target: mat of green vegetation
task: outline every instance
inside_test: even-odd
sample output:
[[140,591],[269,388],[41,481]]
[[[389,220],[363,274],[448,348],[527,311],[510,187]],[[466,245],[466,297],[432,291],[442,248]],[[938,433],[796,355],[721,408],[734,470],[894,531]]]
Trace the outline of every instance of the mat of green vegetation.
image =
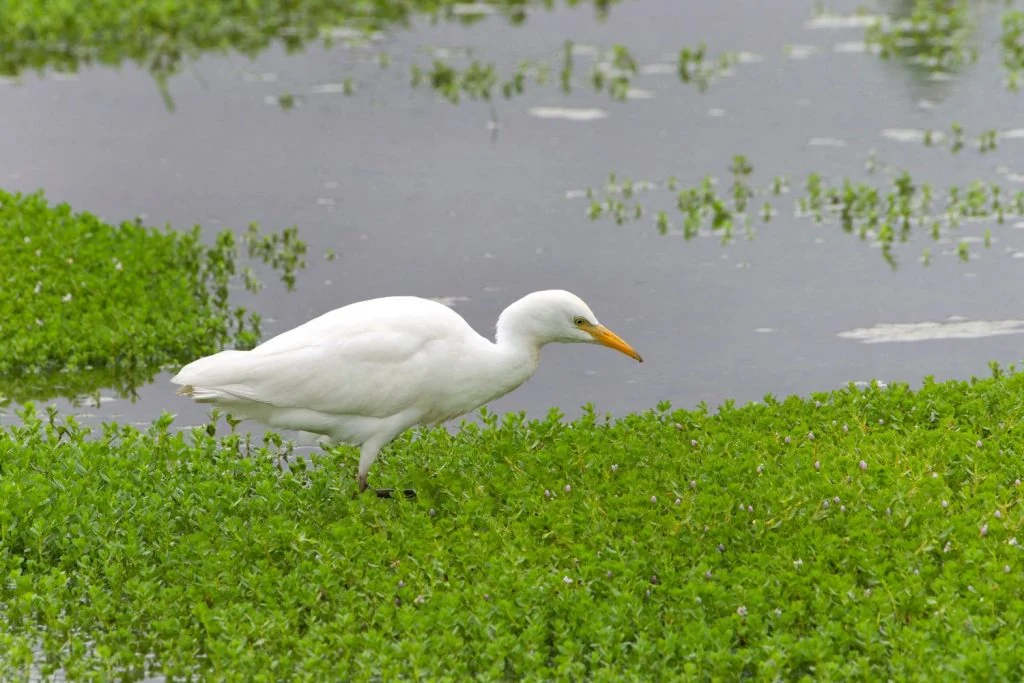
[[[158,2],[69,0],[48,2],[35,0],[0,0],[0,74],[16,75],[26,70],[52,68],[69,72],[93,63],[116,65],[129,61],[139,64],[161,79],[178,71],[183,61],[194,59],[205,52],[238,52],[252,56],[278,40],[290,51],[298,50],[329,28],[344,26],[359,30],[372,30],[408,23],[413,16],[456,17],[465,22],[477,20],[484,14],[456,10],[456,6],[467,7],[463,0],[304,0],[258,0],[254,1],[164,0]],[[498,11],[515,21],[522,21],[530,8],[554,6],[556,0],[493,0],[487,3],[489,11]],[[565,5],[590,4],[603,14],[615,0],[566,0]]]
[[146,431],[111,424],[94,434],[57,416],[22,414],[23,424],[0,432],[0,680],[62,665],[73,678],[135,677],[155,673],[231,680],[470,680],[734,680],[743,676],[764,680],[1019,680],[1024,674],[1024,652],[1019,645],[1024,609],[1021,491],[1024,375],[999,373],[985,380],[845,390],[710,412],[660,409],[612,421],[589,413],[575,422],[488,418],[453,435],[439,429],[398,441],[375,470],[376,484],[416,487],[417,501],[353,498],[356,453],[346,450],[317,455],[317,467],[283,472],[272,452],[229,435],[216,440],[203,428],[172,434],[167,418]]
[[72,396],[106,386],[127,390],[152,377],[163,364],[181,364],[229,344],[248,346],[259,340],[259,318],[230,303],[227,289],[233,277],[245,273],[251,286],[255,277],[238,266],[241,244],[247,245],[251,256],[260,258],[281,270],[287,283],[292,283],[305,248],[291,228],[279,234],[261,236],[254,225],[241,241],[228,231],[220,233],[213,244],[203,244],[198,227],[188,232],[154,229],[132,221],[113,226],[88,213],[75,213],[67,204],[51,205],[41,193],[17,194],[0,190],[0,252],[4,261],[0,283],[0,399],[44,398],[53,395]]

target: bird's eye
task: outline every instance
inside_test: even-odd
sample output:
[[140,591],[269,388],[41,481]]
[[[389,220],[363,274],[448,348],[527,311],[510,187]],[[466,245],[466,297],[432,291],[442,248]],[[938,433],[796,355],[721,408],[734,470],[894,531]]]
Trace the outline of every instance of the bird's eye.
[[579,326],[587,324],[587,319],[581,316],[576,316],[573,320],[573,324],[577,326]]

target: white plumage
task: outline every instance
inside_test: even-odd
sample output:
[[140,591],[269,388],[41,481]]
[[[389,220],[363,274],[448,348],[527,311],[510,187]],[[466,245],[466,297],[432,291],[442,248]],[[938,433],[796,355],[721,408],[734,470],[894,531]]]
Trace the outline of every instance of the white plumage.
[[271,339],[249,351],[228,350],[199,359],[185,366],[171,381],[183,386],[177,391],[199,402],[219,405],[238,418],[252,418],[278,429],[297,430],[326,436],[334,442],[360,446],[359,491],[366,489],[367,473],[381,448],[411,426],[438,424],[471,411],[525,383],[537,368],[540,348],[550,342],[600,343],[642,360],[632,348],[602,325],[583,301],[567,291],[553,290],[531,293],[506,308],[497,321],[495,343],[481,336],[458,314],[440,303],[416,297],[387,297],[355,303],[336,309]]

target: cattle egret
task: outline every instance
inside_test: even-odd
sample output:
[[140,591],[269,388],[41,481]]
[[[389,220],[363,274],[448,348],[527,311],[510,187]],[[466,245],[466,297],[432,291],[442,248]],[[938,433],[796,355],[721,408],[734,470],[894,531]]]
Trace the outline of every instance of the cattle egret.
[[460,315],[439,302],[410,296],[387,297],[354,303],[329,312],[269,340],[250,350],[226,350],[188,364],[170,381],[181,386],[177,392],[200,402],[220,406],[237,418],[257,420],[273,428],[302,431],[327,437],[327,441],[361,447],[357,482],[361,494],[367,487],[367,475],[381,448],[412,426],[438,424],[465,414],[508,393],[525,382],[537,369],[541,347],[552,342],[602,344],[642,362],[642,358],[631,346],[598,322],[590,308],[578,297],[564,290],[534,291],[507,307],[498,318],[494,343],[477,333]]

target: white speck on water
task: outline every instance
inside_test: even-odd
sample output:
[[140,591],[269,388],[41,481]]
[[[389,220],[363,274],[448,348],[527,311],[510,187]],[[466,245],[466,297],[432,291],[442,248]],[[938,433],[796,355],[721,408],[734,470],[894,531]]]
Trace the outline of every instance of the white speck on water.
[[794,60],[801,60],[806,59],[819,51],[819,47],[812,45],[792,44],[784,47],[784,52],[787,57]]
[[829,147],[846,147],[848,143],[844,140],[836,138],[821,137],[819,138],[811,138],[808,142],[808,146]]
[[1018,128],[1016,129],[1011,129],[999,132],[998,137],[1002,139],[1024,139],[1024,128]]
[[723,109],[719,108],[712,108],[708,110],[707,115],[710,117],[715,117],[715,118],[724,116],[727,112]]
[[754,332],[761,334],[773,333],[777,331],[775,328],[765,327],[761,327],[759,328],[755,328]]
[[878,22],[886,23],[886,18],[882,15],[868,14],[845,15],[829,13],[822,13],[804,22],[803,27],[807,29],[816,30],[827,29],[831,30],[867,28]]
[[457,3],[451,7],[452,13],[457,16],[485,16],[495,14],[497,10],[496,6],[486,3],[475,3]]
[[764,56],[759,54],[745,51],[741,51],[736,56],[737,63],[746,64],[759,63],[764,61]]
[[246,82],[251,82],[272,83],[278,81],[278,74],[267,72],[254,72],[242,71],[242,79]]
[[346,84],[342,83],[326,83],[312,86],[311,90],[312,94],[318,95],[329,94],[337,94],[345,92],[347,88]]
[[879,53],[881,48],[875,45],[869,45],[862,41],[845,41],[834,44],[833,49],[835,53],[848,54]]
[[594,45],[581,43],[577,43],[572,45],[572,54],[575,56],[583,56],[596,58],[599,56],[600,52],[599,48]]
[[316,206],[332,206],[336,204],[336,200],[334,198],[324,197],[320,197],[316,199]]
[[871,327],[859,328],[838,333],[839,338],[851,339],[867,344],[878,343],[911,342],[953,339],[974,339],[1024,333],[1024,320],[1009,320],[987,321],[971,321],[900,323],[880,323]]
[[629,100],[641,100],[654,98],[654,92],[650,90],[637,88],[629,88],[626,93],[626,98]]
[[584,198],[588,195],[586,190],[569,190],[565,192],[565,198],[571,200],[573,199]]
[[608,117],[608,113],[602,109],[592,108],[545,107],[532,107],[527,112],[532,116],[544,119],[554,119],[571,121],[576,122],[585,122],[603,119]]
[[678,67],[676,64],[668,63],[653,63],[640,66],[639,72],[644,75],[674,75],[678,72]]
[[[905,143],[924,143],[928,135],[928,131],[922,129],[904,128],[889,128],[882,131],[882,136],[888,139]],[[931,139],[933,143],[940,143],[945,140],[945,136],[942,132],[934,131],[931,134]]]
[[470,297],[464,296],[442,296],[440,297],[432,297],[427,299],[435,302],[440,303],[450,308],[455,308],[457,304],[471,300]]

